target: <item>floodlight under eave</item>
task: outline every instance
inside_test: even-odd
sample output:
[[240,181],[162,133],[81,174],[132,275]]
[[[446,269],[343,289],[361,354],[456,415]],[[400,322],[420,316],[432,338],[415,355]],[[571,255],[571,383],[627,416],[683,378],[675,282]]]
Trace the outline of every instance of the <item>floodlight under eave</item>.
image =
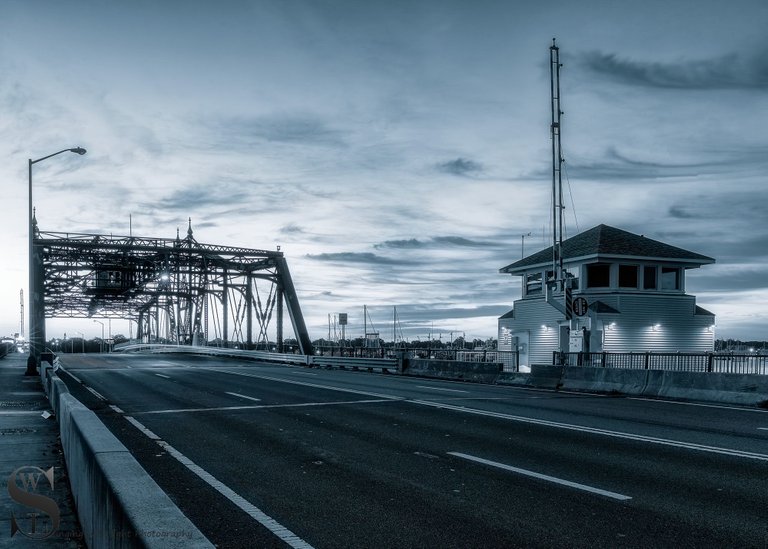
[[87,150],[81,147],[78,147],[69,149],[71,152],[81,155],[82,155],[86,154]]

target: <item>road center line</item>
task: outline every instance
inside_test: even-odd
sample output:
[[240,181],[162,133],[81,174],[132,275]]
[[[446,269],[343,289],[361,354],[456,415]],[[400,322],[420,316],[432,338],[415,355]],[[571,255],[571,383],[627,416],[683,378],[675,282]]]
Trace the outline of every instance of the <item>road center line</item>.
[[162,440],[150,430],[132,417],[125,416],[129,422],[154,441],[173,457],[215,490],[233,503],[291,547],[298,549],[314,549],[311,545],[231,489],[195,463],[168,443]]
[[447,452],[448,454],[456,457],[509,471],[534,478],[558,484],[623,501],[631,500],[632,497],[621,494],[582,484],[515,467],[505,464],[458,452]]
[[155,373],[154,375],[158,377],[164,378],[166,379],[170,379],[170,376],[169,376],[162,374]]
[[469,393],[469,391],[453,389],[444,388],[428,386],[416,386],[417,388],[421,388],[430,390],[441,391],[451,392],[462,393]]
[[219,407],[178,409],[154,410],[140,412],[136,412],[132,415],[142,415],[165,414],[179,413],[200,412],[251,410],[279,408],[311,407],[353,404],[359,404],[393,402],[389,399],[367,399],[365,400],[341,401],[318,402],[287,404],[259,405],[250,405]]
[[715,404],[709,404],[690,402],[672,401],[640,397],[627,397],[627,400],[633,400],[646,401],[667,404],[680,405],[685,406],[704,407],[740,411],[766,413],[764,409],[730,406]]
[[575,431],[674,447],[758,460],[763,461],[768,461],[768,454],[763,454],[726,448],[709,446],[648,436],[550,421],[483,410],[429,401],[369,392],[285,379],[269,376],[218,369],[206,368],[210,371],[216,371],[285,383],[301,385],[337,391],[360,394],[425,406],[490,417]]
[[406,400],[406,402],[421,405],[496,418],[575,431],[649,443],[720,454],[764,461],[768,461],[768,455],[764,454],[719,447],[715,447],[642,435],[576,425],[500,413],[428,401]]
[[261,401],[261,399],[244,395],[238,393],[230,392],[226,392],[226,394],[253,401]]
[[391,395],[351,389],[325,385],[302,381],[286,379],[263,375],[241,372],[234,372],[230,370],[207,368],[206,369],[211,371],[256,378],[285,383],[306,386],[335,391],[345,392],[379,398],[394,400],[404,400],[404,397],[400,397]]

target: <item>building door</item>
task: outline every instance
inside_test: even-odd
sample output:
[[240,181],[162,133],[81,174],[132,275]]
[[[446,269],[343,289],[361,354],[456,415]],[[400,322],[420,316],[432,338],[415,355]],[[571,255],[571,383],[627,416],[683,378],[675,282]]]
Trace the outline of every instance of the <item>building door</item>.
[[529,343],[530,337],[528,331],[516,333],[517,341],[518,358],[519,372],[530,372],[529,355]]

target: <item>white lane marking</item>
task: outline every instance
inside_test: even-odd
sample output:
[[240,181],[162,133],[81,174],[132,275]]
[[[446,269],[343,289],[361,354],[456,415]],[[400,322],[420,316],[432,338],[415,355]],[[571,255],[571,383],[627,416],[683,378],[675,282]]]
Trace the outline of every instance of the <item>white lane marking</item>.
[[538,479],[604,496],[623,501],[631,500],[632,497],[590,486],[527,470],[515,467],[505,464],[458,452],[446,452],[450,455],[458,457],[467,460],[491,466],[516,473]]
[[715,453],[764,461],[768,461],[768,455],[719,447],[714,447],[691,443],[628,433],[581,426],[506,414],[421,400],[408,399],[404,397],[368,392],[278,378],[211,368],[207,368],[208,370],[264,379],[279,382],[308,386],[332,390],[362,394],[420,405],[446,409],[466,413],[558,428],[644,442],[694,450]]
[[15,410],[13,411],[0,411],[0,416],[4,416],[25,415],[40,415],[42,412],[42,410],[26,411]]
[[255,405],[248,405],[221,407],[199,408],[176,409],[156,410],[140,412],[135,412],[134,415],[168,414],[175,413],[203,412],[220,411],[253,410],[263,409],[280,408],[307,407],[355,404],[394,402],[389,399],[368,399],[366,400],[342,401],[320,402],[301,403],[291,404]]
[[110,405],[109,408],[119,414],[124,414],[124,411],[117,406],[115,405]]
[[441,391],[451,392],[462,393],[469,393],[469,391],[453,389],[444,388],[427,386],[416,386],[417,388],[421,388],[430,390]]
[[158,377],[164,378],[166,379],[170,379],[170,376],[169,376],[162,374],[155,373],[154,375]]
[[240,372],[235,372],[228,370],[210,368],[206,368],[207,370],[255,378],[291,384],[306,386],[328,390],[352,393],[379,398],[394,400],[404,400],[404,397],[400,397],[391,395],[351,389],[312,383],[285,379],[269,376]]
[[763,413],[767,413],[766,410],[756,408],[740,407],[710,404],[687,402],[669,401],[650,398],[634,397],[627,397],[627,400],[632,400],[647,401],[666,404],[670,404],[687,406],[702,407],[721,409]]
[[314,549],[311,545],[285,527],[210,474],[172,446],[158,437],[154,433],[130,416],[124,416],[142,432],[154,440],[173,457],[210,486],[233,503],[291,547],[298,549]]
[[231,392],[226,392],[226,394],[230,395],[249,400],[254,401],[261,401],[261,399],[248,396],[237,393]]
[[764,430],[768,431],[768,428],[758,428],[758,430]]
[[94,389],[90,387],[86,386],[85,389],[86,389],[99,399],[103,401],[107,400],[104,396],[99,393]]
[[153,432],[131,416],[125,416],[123,417],[138,429],[149,438],[153,440],[157,441],[161,440],[160,437]]
[[427,406],[490,417],[563,429],[643,442],[693,450],[715,453],[764,461],[768,461],[768,455],[757,453],[726,448],[709,446],[648,436],[589,427],[512,415],[427,401],[406,400],[406,402]]

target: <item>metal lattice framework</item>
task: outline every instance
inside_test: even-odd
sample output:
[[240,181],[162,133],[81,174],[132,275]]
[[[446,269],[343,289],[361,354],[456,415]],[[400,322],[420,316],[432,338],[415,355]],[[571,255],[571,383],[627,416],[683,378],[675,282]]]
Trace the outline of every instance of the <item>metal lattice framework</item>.
[[43,298],[43,317],[87,318],[91,317],[128,319],[138,323],[138,340],[185,344],[203,344],[215,339],[224,343],[241,342],[250,348],[267,346],[271,334],[275,335],[278,353],[283,349],[283,307],[287,307],[300,352],[311,355],[311,344],[285,258],[282,252],[203,244],[194,239],[190,223],[186,237],[171,239],[105,235],[40,232],[35,226],[34,263],[41,274],[39,291]]

